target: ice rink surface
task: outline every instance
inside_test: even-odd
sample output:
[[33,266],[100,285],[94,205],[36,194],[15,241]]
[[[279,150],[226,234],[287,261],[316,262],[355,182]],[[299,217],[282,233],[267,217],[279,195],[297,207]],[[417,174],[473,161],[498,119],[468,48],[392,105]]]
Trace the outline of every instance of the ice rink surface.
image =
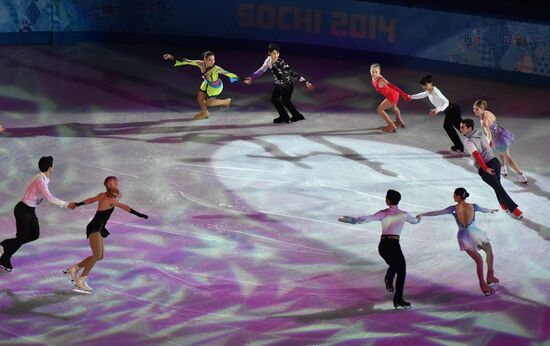
[[[452,194],[456,187],[466,187],[471,201],[488,208],[499,208],[493,190],[479,178],[469,156],[449,151],[450,141],[442,128],[443,116],[429,117],[429,100],[399,103],[407,127],[394,134],[381,133],[383,122],[374,110],[381,99],[370,83],[368,56],[362,61],[281,54],[292,67],[315,84],[314,92],[296,83],[293,101],[308,119],[292,124],[271,124],[276,112],[270,103],[272,78],[268,73],[251,86],[226,82],[223,95],[234,98],[230,110],[212,110],[209,119],[193,122],[195,93],[201,80],[196,67],[173,68],[161,59],[164,47],[82,45],[55,47],[0,47],[0,121],[8,130],[0,138],[0,239],[15,235],[14,207],[34,174],[39,156],[53,155],[55,168],[49,187],[55,196],[68,201],[80,201],[103,191],[103,178],[114,174],[120,179],[121,201],[150,216],[147,221],[116,209],[107,226],[112,235],[105,239],[105,258],[97,263],[88,280],[94,291],[90,296],[76,293],[61,271],[91,253],[85,234],[86,225],[95,213],[95,206],[82,206],[73,211],[46,204],[37,209],[41,232],[41,239],[23,246],[13,258],[14,272],[0,272],[0,345],[8,345],[358,345],[543,345],[550,338],[550,182],[549,151],[550,106],[548,89],[434,72],[436,84],[446,96],[461,106],[463,117],[474,117],[470,108],[475,100],[484,97],[502,125],[517,134],[510,151],[529,179],[528,185],[516,184],[513,171],[502,184],[526,215],[520,222],[502,212],[476,215],[477,225],[488,233],[495,255],[496,294],[485,298],[479,289],[473,261],[457,247],[455,220],[449,215],[423,219],[419,224],[405,226],[400,243],[408,263],[405,296],[414,306],[409,310],[395,310],[382,282],[386,267],[377,249],[381,231],[379,223],[352,225],[337,222],[339,215],[366,215],[385,208],[384,195],[389,188],[402,192],[401,208],[415,214],[454,205]],[[217,64],[244,77],[262,64],[264,52],[222,51],[216,54]],[[409,93],[421,92],[418,80],[425,71],[401,66],[385,66],[382,60],[382,75]],[[185,55],[184,46],[172,50]]]

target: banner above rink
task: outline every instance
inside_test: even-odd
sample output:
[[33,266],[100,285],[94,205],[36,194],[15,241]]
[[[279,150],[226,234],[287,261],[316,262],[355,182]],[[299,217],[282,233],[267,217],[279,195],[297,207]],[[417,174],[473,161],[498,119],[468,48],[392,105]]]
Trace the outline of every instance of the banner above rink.
[[[539,75],[550,76],[550,25],[513,21],[509,20],[350,0],[330,1],[299,0],[293,1],[240,1],[234,0],[193,2],[170,0],[100,0],[92,1],[56,0],[19,0],[15,6],[11,0],[0,0],[0,30],[4,33],[50,32],[45,37],[48,43],[65,33],[72,33],[71,37],[90,39],[92,33],[106,33],[176,35],[214,38],[249,39],[303,44],[387,53]],[[105,36],[98,35],[98,40]]]

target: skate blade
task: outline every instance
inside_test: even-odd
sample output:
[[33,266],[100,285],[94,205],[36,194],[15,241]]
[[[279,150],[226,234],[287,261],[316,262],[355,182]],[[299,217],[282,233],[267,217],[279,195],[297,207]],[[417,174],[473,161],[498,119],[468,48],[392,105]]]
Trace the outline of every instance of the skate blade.
[[10,272],[13,270],[0,265],[0,268],[6,271],[6,272]]
[[485,297],[493,295],[497,292],[493,290],[494,291],[487,292],[483,292],[483,293]]
[[407,310],[412,308],[412,306],[398,306],[393,308],[395,309],[393,310]]
[[75,292],[86,294],[90,294],[93,292],[85,290],[75,287],[73,290]]

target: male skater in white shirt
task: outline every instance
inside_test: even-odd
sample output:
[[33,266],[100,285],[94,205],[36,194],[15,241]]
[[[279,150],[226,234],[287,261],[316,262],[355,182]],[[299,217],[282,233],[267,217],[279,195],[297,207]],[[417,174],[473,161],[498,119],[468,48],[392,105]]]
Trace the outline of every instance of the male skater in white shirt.
[[389,208],[381,210],[374,214],[357,218],[346,216],[342,216],[338,221],[355,224],[376,221],[380,221],[382,226],[382,234],[378,249],[380,255],[389,266],[384,280],[388,292],[393,293],[393,279],[397,273],[396,287],[393,299],[393,303],[395,308],[401,307],[408,308],[412,305],[403,299],[403,293],[406,274],[406,262],[399,243],[400,234],[406,221],[414,225],[421,221],[407,212],[400,210],[397,206],[401,198],[400,193],[394,190],[388,190],[386,196],[385,202]]
[[22,199],[14,208],[14,213],[16,220],[16,237],[3,240],[0,244],[3,248],[3,253],[0,257],[0,268],[8,271],[12,271],[11,256],[24,244],[33,241],[39,238],[39,224],[35,212],[35,208],[45,199],[49,202],[60,207],[74,209],[76,206],[74,202],[65,202],[53,196],[48,189],[49,177],[54,172],[52,155],[45,157],[41,157],[38,163],[38,166],[41,172],[34,177],[28,186]]

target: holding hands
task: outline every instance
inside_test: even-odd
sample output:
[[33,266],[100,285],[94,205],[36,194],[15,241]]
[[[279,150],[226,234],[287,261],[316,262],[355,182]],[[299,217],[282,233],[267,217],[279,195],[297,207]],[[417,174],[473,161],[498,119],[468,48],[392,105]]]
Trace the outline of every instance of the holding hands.
[[172,60],[175,58],[170,54],[164,54],[163,57],[164,60]]

